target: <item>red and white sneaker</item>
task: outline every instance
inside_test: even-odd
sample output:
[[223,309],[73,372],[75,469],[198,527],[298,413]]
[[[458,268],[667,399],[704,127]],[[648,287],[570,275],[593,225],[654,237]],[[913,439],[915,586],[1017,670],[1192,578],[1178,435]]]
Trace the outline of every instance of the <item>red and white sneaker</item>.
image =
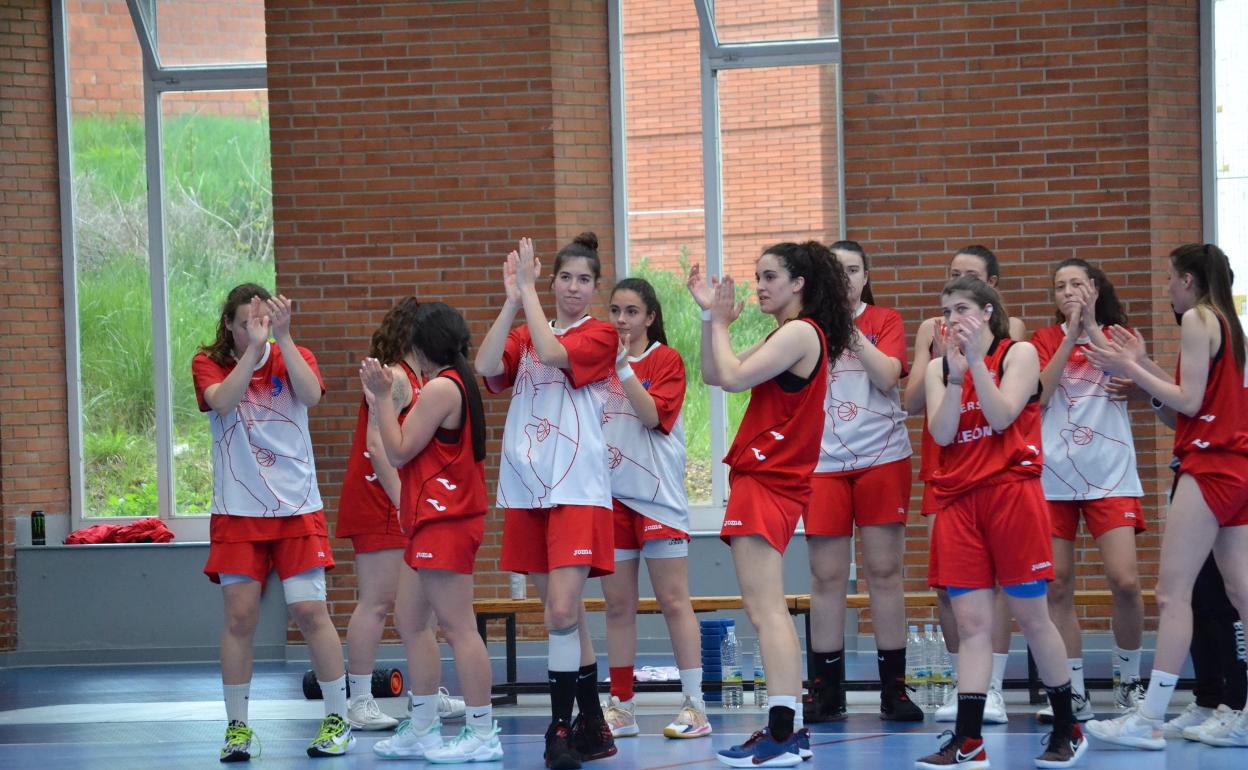
[[948,735],[948,740],[943,744],[938,752],[919,759],[915,763],[916,770],[942,770],[946,768],[958,768],[962,770],[988,770],[990,766],[982,738],[974,739],[956,735],[946,730],[940,737],[944,739]]

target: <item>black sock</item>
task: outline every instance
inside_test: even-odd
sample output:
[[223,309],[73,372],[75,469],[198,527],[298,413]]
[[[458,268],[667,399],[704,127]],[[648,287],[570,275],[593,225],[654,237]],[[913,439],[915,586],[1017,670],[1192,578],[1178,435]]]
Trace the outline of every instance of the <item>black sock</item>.
[[831,652],[814,652],[815,668],[815,675],[821,686],[826,687],[842,687],[844,680],[844,656],[843,649]]
[[576,698],[578,671],[548,671],[548,680],[551,698],[552,718],[555,721],[571,722],[573,706]]
[[784,706],[773,706],[769,710],[768,728],[773,739],[780,743],[786,740],[794,733],[794,724],[795,710]]
[[1053,713],[1054,734],[1066,735],[1072,732],[1074,721],[1072,699],[1073,693],[1070,680],[1063,684],[1056,687],[1045,687]]
[[906,664],[906,650],[904,647],[896,650],[877,650],[877,662],[881,684],[886,687],[891,684],[900,683],[904,685]]
[[577,675],[575,698],[579,712],[587,719],[595,718],[600,720],[603,716],[597,685],[598,668],[596,662],[581,667]]
[[[986,703],[986,693],[959,693],[958,697],[955,735],[973,739],[982,739],[983,714]],[[1069,686],[1067,686],[1068,698],[1068,709],[1069,707]]]

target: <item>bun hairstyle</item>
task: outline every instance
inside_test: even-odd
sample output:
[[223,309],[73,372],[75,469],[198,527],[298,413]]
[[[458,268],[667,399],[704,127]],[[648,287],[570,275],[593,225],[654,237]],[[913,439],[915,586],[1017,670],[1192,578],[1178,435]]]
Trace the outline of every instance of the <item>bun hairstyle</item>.
[[[835,252],[840,251],[844,251],[857,254],[861,260],[864,273],[869,273],[869,267],[867,254],[859,242],[851,240],[842,240],[834,243],[828,247],[835,258]],[[874,304],[873,292],[869,280],[864,286],[860,298],[862,302],[869,304]]]
[[850,345],[854,331],[853,313],[848,306],[848,280],[842,267],[825,245],[813,240],[802,243],[784,242],[767,248],[763,253],[775,255],[793,279],[800,277],[805,280],[801,293],[802,308],[798,318],[811,318],[823,332],[826,340],[828,360],[835,361]]
[[982,309],[990,309],[989,327],[996,342],[1009,337],[1009,315],[998,291],[992,286],[973,276],[962,276],[947,283],[942,292],[942,296],[957,294],[965,295]]
[[1244,335],[1232,294],[1233,273],[1227,256],[1217,245],[1191,243],[1176,248],[1170,255],[1171,264],[1176,272],[1192,275],[1198,287],[1196,303],[1208,306],[1225,320],[1230,330],[1231,346],[1237,364],[1242,370],[1245,362]]
[[419,352],[427,361],[439,367],[453,367],[463,384],[467,411],[471,421],[474,459],[481,461],[486,457],[486,429],[483,405],[479,387],[476,382],[474,372],[468,361],[470,334],[466,321],[456,309],[442,302],[421,303],[412,320],[410,343],[412,349]]
[[[1128,326],[1127,317],[1123,306],[1106,274],[1098,268],[1079,258],[1068,258],[1059,263],[1055,269],[1054,274],[1066,267],[1078,267],[1084,270],[1097,292],[1098,296],[1095,307],[1097,322],[1102,325],[1115,325]],[[1055,314],[1056,320],[1061,323],[1067,320],[1060,307]]]
[[646,280],[642,278],[630,277],[619,281],[612,290],[612,295],[621,290],[628,290],[637,293],[645,306],[646,312],[654,314],[654,319],[647,331],[647,336],[650,341],[656,341],[666,345],[667,341],[663,324],[662,309],[653,286]]
[[380,325],[371,337],[369,352],[369,357],[377,359],[382,365],[394,365],[400,362],[411,349],[412,327],[416,312],[420,305],[416,297],[408,296],[399,301],[387,312]]
[[238,308],[249,303],[254,296],[266,301],[272,296],[268,290],[258,284],[244,283],[235,287],[228,293],[219,316],[215,338],[212,343],[201,346],[199,350],[215,363],[221,366],[227,366],[234,360],[233,345],[233,337],[228,327],[233,321]]
[[588,263],[594,275],[595,283],[601,278],[601,264],[598,252],[598,237],[592,232],[586,231],[576,236],[571,243],[565,246],[556,254],[552,276],[552,281],[567,260],[573,258],[584,258]]
[[960,249],[956,252],[954,256],[965,254],[980,258],[985,264],[985,272],[988,279],[999,278],[1000,272],[999,260],[995,254],[985,246],[978,244],[973,244]]

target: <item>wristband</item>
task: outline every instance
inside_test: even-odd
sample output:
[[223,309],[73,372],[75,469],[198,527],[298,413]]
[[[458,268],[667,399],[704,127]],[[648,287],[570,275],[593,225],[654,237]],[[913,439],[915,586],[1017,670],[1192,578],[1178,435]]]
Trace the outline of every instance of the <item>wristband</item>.
[[709,309],[703,309],[701,312],[701,319],[703,322],[707,322],[711,320],[711,315]]
[[622,383],[635,376],[635,373],[630,364],[625,364],[622,368],[618,368],[616,371],[618,379]]
[[1164,409],[1165,405],[1162,401],[1155,397],[1151,397],[1150,404],[1153,410],[1160,411]]

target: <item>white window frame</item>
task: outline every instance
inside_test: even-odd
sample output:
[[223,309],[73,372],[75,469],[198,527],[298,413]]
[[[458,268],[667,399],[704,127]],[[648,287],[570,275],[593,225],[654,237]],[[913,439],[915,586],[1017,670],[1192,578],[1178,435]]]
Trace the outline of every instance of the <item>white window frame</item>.
[[[159,516],[181,541],[208,540],[209,517],[205,515],[178,515],[176,507],[173,449],[172,388],[170,376],[165,215],[161,99],[166,92],[267,90],[267,67],[264,63],[214,66],[165,66],[160,60],[155,19],[157,0],[126,0],[142,55],[144,79],[144,115],[150,287],[151,294],[156,435],[156,458]],[[73,528],[102,523],[129,523],[136,518],[91,516],[84,509],[85,485],[77,279],[77,255],[74,223],[71,119],[72,101],[69,94],[69,44],[65,0],[53,0],[52,13],[61,215],[70,482]]]
[[[844,234],[843,124],[841,102],[841,45],[839,35],[839,2],[833,10],[834,28],[832,37],[780,41],[721,43],[715,27],[714,0],[692,0],[699,18],[706,262],[704,268],[708,275],[720,275],[723,269],[723,230],[722,151],[720,129],[718,74],[723,70],[837,64],[838,227],[841,238]],[[611,82],[613,201],[616,275],[624,278],[629,272],[629,228],[626,168],[627,164],[622,18],[624,0],[613,0],[609,6],[609,59]],[[711,463],[712,504],[690,506],[691,529],[695,534],[719,533],[728,496],[727,467],[715,461]],[[709,386],[711,458],[723,457],[727,451],[727,401],[722,388]]]

